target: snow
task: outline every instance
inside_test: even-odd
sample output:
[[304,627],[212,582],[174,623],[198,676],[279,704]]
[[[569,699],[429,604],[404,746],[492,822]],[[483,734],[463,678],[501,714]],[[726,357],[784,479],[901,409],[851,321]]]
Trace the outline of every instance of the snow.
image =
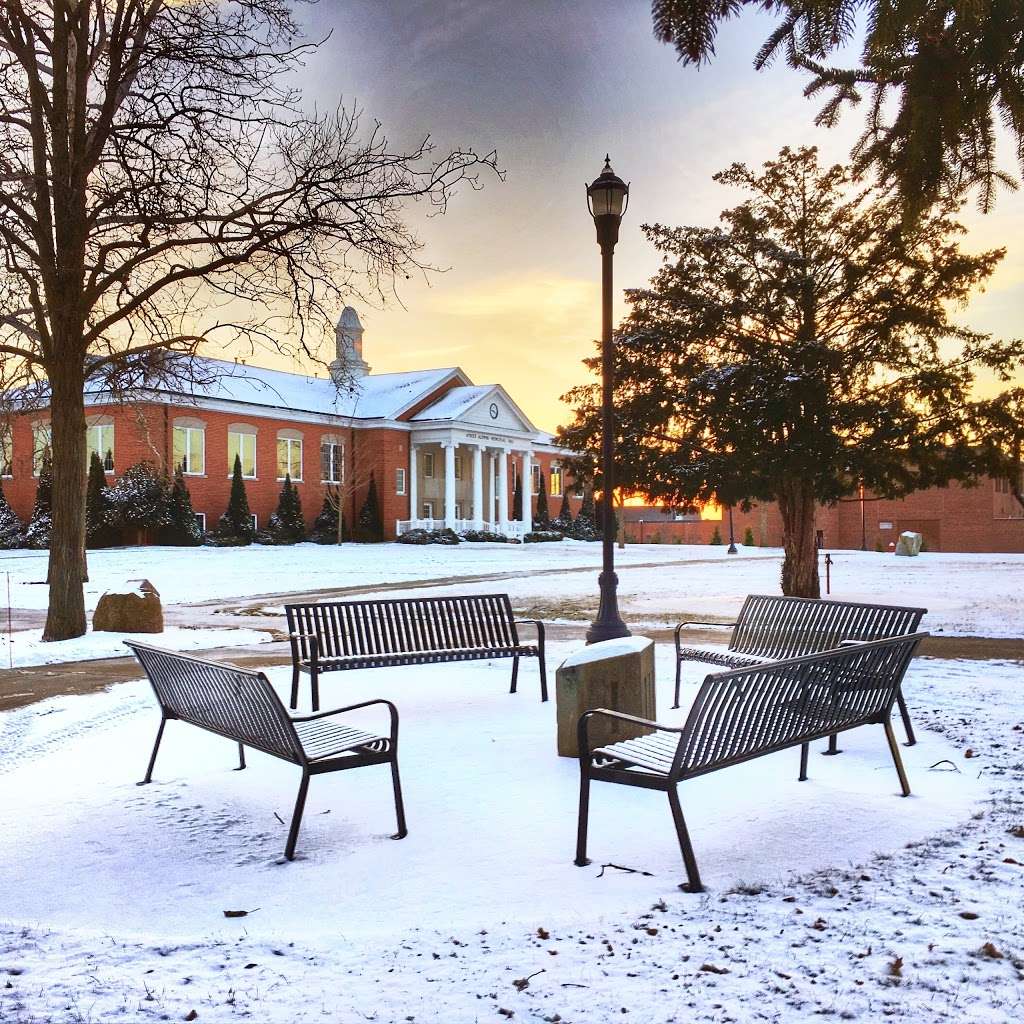
[[144,633],[90,632],[76,639],[43,643],[41,630],[21,630],[0,636],[0,669],[11,667],[17,668],[119,657],[129,654],[123,643],[126,639],[152,643],[174,650],[208,650],[220,647],[245,646],[267,642],[270,638],[268,632],[248,629],[196,628],[168,627],[160,634]]
[[598,642],[586,647],[581,648],[568,656],[562,664],[562,667],[577,667],[583,665],[642,652],[651,646],[654,641],[638,635]]
[[456,419],[478,401],[496,389],[493,385],[475,386],[454,387],[446,392],[443,397],[412,417],[412,421]]

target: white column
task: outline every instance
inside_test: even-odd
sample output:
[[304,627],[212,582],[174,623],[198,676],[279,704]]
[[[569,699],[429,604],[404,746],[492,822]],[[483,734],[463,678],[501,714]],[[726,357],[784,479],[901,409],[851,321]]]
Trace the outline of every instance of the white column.
[[444,527],[455,530],[456,525],[455,509],[456,499],[455,456],[456,446],[454,442],[443,442],[445,457]]
[[522,455],[522,517],[524,533],[532,532],[532,452],[524,451]]
[[474,529],[483,530],[483,481],[482,477],[483,469],[483,445],[476,444],[473,450],[473,511]]
[[413,520],[420,518],[420,513],[418,499],[418,448],[415,444],[410,444],[409,471],[409,482],[408,489],[410,504],[410,519]]
[[495,477],[495,458],[493,454],[489,454],[487,462],[488,466],[488,492],[489,496],[487,508],[486,522],[489,529],[493,530],[495,523],[496,480]]
[[498,518],[499,532],[507,532],[509,518],[508,457],[509,451],[504,449],[498,452]]

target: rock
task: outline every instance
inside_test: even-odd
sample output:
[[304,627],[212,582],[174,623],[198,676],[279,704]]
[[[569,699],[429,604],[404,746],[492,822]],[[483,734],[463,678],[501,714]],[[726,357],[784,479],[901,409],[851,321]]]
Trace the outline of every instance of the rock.
[[923,539],[922,535],[919,533],[908,531],[900,534],[895,550],[895,554],[899,556],[916,556],[920,553]]
[[[627,637],[593,644],[580,650],[565,660],[556,673],[557,746],[559,756],[578,757],[577,726],[580,716],[587,710],[603,708],[651,720],[656,718],[654,642],[644,637]],[[596,717],[591,719],[590,732],[592,746],[645,735],[652,730]]]
[[100,598],[93,616],[93,632],[162,633],[164,627],[161,601],[158,591],[147,579],[126,581],[124,586],[106,591]]

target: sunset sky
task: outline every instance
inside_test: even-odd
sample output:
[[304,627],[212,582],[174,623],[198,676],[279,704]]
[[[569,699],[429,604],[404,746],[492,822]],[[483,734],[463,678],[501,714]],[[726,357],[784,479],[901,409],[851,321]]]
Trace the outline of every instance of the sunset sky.
[[[376,309],[357,302],[366,330],[364,355],[376,372],[459,364],[478,383],[502,383],[541,429],[552,429],[568,417],[558,397],[587,376],[581,364],[599,330],[599,256],[585,203],[584,184],[598,173],[607,150],[619,175],[631,182],[631,203],[616,254],[616,288],[643,285],[658,265],[640,230],[641,223],[711,224],[738,196],[711,182],[711,175],[736,159],[759,164],[784,145],[817,144],[827,159],[845,160],[861,122],[849,114],[839,130],[815,129],[816,104],[801,97],[802,77],[782,67],[757,73],[750,63],[771,22],[747,15],[721,34],[716,62],[700,71],[678,65],[672,49],[653,40],[648,0],[593,0],[573,5],[560,0],[405,0],[399,4],[370,0],[324,0],[306,16],[312,35],[334,34],[307,68],[306,97],[323,108],[354,101],[400,145],[428,131],[443,149],[470,144],[481,153],[496,147],[507,180],[491,180],[479,194],[463,188],[445,217],[421,222],[427,261],[450,270],[430,281],[401,281],[398,302]],[[992,215],[965,210],[971,250],[1005,244],[1009,254],[988,288],[961,316],[973,327],[1005,336],[1024,335],[1024,195],[1003,193]]]

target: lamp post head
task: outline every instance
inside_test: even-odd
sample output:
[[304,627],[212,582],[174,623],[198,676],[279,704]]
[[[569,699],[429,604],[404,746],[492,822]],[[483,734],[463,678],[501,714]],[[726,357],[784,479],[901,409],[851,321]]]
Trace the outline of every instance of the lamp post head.
[[618,239],[618,231],[621,220],[628,205],[629,185],[616,175],[610,164],[610,157],[606,155],[605,165],[598,177],[586,188],[589,211],[595,223],[598,242],[602,249],[613,248]]

